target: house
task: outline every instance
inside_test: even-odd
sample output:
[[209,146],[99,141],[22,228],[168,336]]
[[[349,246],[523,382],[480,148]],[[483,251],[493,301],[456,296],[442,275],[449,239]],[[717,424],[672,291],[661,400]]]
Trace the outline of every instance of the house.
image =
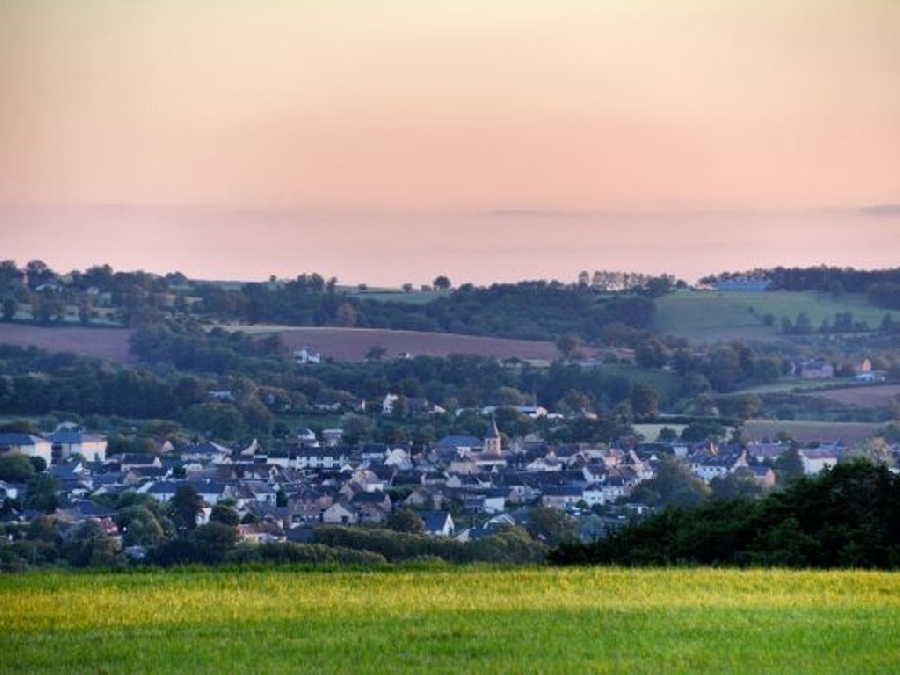
[[119,464],[123,472],[127,472],[133,469],[162,468],[162,463],[159,457],[153,455],[135,454],[125,454],[116,456],[110,459],[111,461]]
[[322,430],[322,437],[326,446],[333,447],[339,445],[343,437],[343,431],[339,428],[328,428]]
[[811,361],[803,362],[800,367],[800,377],[804,379],[826,379],[834,377],[834,367],[826,361],[822,360]]
[[756,464],[746,468],[753,474],[754,481],[765,490],[769,490],[775,486],[777,478],[775,472],[770,466],[760,464]]
[[809,448],[804,448],[799,451],[799,455],[803,464],[805,475],[814,475],[819,473],[825,469],[836,466],[843,453],[833,446],[831,447]]
[[88,434],[78,430],[60,430],[50,435],[47,440],[51,443],[52,455],[55,461],[63,461],[74,455],[78,455],[89,461],[106,462],[107,439],[101,436]]
[[243,481],[243,486],[251,493],[253,500],[257,503],[275,506],[277,499],[277,490],[273,488],[263,481],[255,480]]
[[357,513],[349,509],[343,504],[338,502],[325,509],[321,514],[321,519],[323,523],[344,525],[358,523],[358,517]]
[[544,507],[551,508],[564,509],[575,504],[583,499],[583,489],[578,487],[570,486],[563,486],[561,487],[549,487],[545,488],[542,496],[542,503]]
[[298,364],[320,363],[322,359],[321,354],[317,351],[307,346],[303,346],[301,349],[293,352],[293,356]]
[[220,464],[230,461],[233,454],[232,449],[222,445],[209,441],[188,445],[181,452],[182,461],[191,461]]
[[339,470],[347,463],[348,459],[347,453],[343,449],[335,447],[307,447],[300,448],[296,455],[295,464],[295,468],[300,469]]
[[389,393],[385,395],[382,404],[382,415],[389,416],[393,414],[395,405],[400,399],[399,395],[393,393]]
[[258,523],[242,524],[238,525],[239,536],[241,541],[250,544],[255,544],[281,542],[285,540],[285,534],[283,530],[274,523],[266,522],[256,522]]
[[437,536],[452,537],[455,533],[455,524],[449,512],[443,511],[425,511],[420,514],[423,522],[423,533],[430,536]]
[[39,457],[43,459],[48,467],[52,462],[52,444],[47,440],[39,436],[23,433],[0,433],[0,454],[10,453],[10,452],[23,454],[29,457]]

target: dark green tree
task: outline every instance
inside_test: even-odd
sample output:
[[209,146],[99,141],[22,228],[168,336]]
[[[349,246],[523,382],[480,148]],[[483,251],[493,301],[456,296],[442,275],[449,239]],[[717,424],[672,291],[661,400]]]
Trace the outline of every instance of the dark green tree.
[[203,507],[203,499],[192,485],[185,483],[177,487],[170,504],[170,516],[175,526],[177,534],[181,535],[197,528],[197,519]]

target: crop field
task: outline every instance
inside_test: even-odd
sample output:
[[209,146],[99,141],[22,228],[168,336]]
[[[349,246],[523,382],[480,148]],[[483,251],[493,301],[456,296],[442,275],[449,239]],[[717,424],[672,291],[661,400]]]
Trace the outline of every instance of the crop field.
[[15,324],[0,322],[0,344],[7,344],[22,347],[35,347],[52,352],[73,352],[82,356],[99,358],[119,362],[129,362],[133,360],[129,353],[132,330],[113,328],[71,327],[46,327]]
[[[818,330],[823,319],[832,320],[837,312],[850,312],[855,320],[866,321],[873,330],[879,326],[886,311],[867,304],[865,297],[848,294],[837,298],[812,292],[767,291],[751,292],[681,291],[657,299],[656,329],[661,333],[687,338],[694,343],[710,343],[720,340],[742,339],[749,340],[771,340],[781,338],[780,321],[784,315],[793,322],[801,311],[807,313],[814,329]],[[763,317],[770,313],[776,320],[770,328],[764,324]]]
[[97,574],[33,574],[0,578],[0,673],[454,673],[823,673],[897,673],[900,666],[896,637],[900,622],[900,585],[891,573],[692,569],[630,570],[611,568],[485,570],[484,569],[353,572],[180,572],[111,575]]
[[398,330],[322,327],[257,326],[253,327],[228,327],[232,330],[239,330],[258,335],[277,333],[289,349],[299,349],[305,346],[319,351],[323,357],[343,362],[362,362],[371,348],[378,347],[384,349],[386,358],[392,358],[402,354],[438,356],[447,356],[451,354],[470,354],[504,359],[516,357],[524,360],[549,361],[560,356],[557,347],[551,342],[497,338],[445,333],[434,333]]
[[861,407],[884,407],[890,405],[892,401],[900,398],[900,385],[864,385],[838,389],[824,390],[811,395],[847,405]]

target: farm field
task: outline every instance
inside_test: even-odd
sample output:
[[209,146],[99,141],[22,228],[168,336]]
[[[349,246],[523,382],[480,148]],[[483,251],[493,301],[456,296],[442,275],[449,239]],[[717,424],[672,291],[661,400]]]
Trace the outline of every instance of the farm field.
[[[506,339],[441,333],[324,327],[297,328],[299,327],[258,325],[254,326],[221,326],[227,330],[244,332],[253,335],[280,334],[289,349],[298,349],[305,346],[318,350],[324,357],[343,362],[361,362],[372,347],[383,347],[386,357],[395,357],[402,354],[444,356],[451,354],[470,354],[495,357],[500,359],[516,357],[526,360],[545,362],[559,357],[559,351],[552,342]],[[33,346],[52,352],[68,351],[84,356],[101,358],[126,364],[134,360],[129,353],[129,341],[132,331],[126,329],[71,327],[48,327],[20,325],[0,322],[0,343],[23,347]]]
[[553,342],[506,339],[443,333],[372,329],[323,327],[256,326],[252,327],[229,327],[230,330],[239,330],[258,335],[278,333],[289,349],[299,349],[305,346],[320,352],[323,357],[344,362],[361,362],[372,347],[383,347],[387,359],[403,354],[438,356],[446,356],[452,354],[469,354],[494,357],[502,359],[516,357],[525,360],[548,361],[559,357],[559,351]]
[[861,422],[857,423],[796,420],[748,420],[743,427],[750,440],[774,439],[780,431],[785,431],[795,440],[801,443],[820,441],[826,442],[841,441],[847,446],[851,446],[876,434],[883,424]]
[[111,361],[125,363],[133,360],[129,353],[131,330],[114,328],[71,327],[48,327],[24,325],[0,322],[0,344],[5,344],[22,347],[36,347],[52,353],[61,352],[72,352],[82,356],[99,358]]
[[[662,334],[687,338],[693,343],[699,344],[732,339],[757,340],[772,340],[780,338],[780,317],[787,316],[793,322],[801,311],[807,313],[814,329],[818,329],[823,319],[832,320],[837,312],[851,312],[855,320],[865,321],[873,328],[878,327],[886,311],[869,305],[863,296],[845,295],[835,299],[830,296],[811,292],[771,291],[726,292],[708,291],[680,291],[657,299],[656,328]],[[771,313],[775,318],[775,323],[771,328],[763,324],[763,316]]]
[[900,396],[900,385],[864,385],[844,389],[824,390],[811,395],[851,406],[866,407],[886,407],[895,399]]
[[608,568],[487,570],[468,568],[444,571],[314,572],[181,572],[134,574],[33,574],[0,578],[0,672],[17,673],[417,673],[794,673],[894,673],[900,666],[895,633],[900,624],[900,590],[895,573],[684,569],[630,570]]

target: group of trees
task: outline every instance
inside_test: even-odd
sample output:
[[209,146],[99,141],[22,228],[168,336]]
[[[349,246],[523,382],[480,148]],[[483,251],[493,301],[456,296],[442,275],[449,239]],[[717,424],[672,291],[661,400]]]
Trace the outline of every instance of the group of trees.
[[766,565],[825,568],[852,567],[900,569],[900,477],[881,466],[858,460],[837,466],[816,478],[800,478],[781,491],[772,493],[761,499],[715,500],[694,508],[670,508],[613,532],[608,538],[588,543],[568,542],[550,552],[549,559],[557,564],[668,565],[676,564],[745,566]]
[[803,291],[813,291],[835,295],[846,293],[867,293],[880,284],[895,285],[900,283],[900,268],[880,270],[860,270],[852,268],[842,268],[822,265],[817,267],[791,268],[780,267],[770,268],[761,268],[740,272],[725,272],[714,275],[708,275],[699,280],[701,284],[713,285],[718,282],[741,278],[768,279],[771,290]]

